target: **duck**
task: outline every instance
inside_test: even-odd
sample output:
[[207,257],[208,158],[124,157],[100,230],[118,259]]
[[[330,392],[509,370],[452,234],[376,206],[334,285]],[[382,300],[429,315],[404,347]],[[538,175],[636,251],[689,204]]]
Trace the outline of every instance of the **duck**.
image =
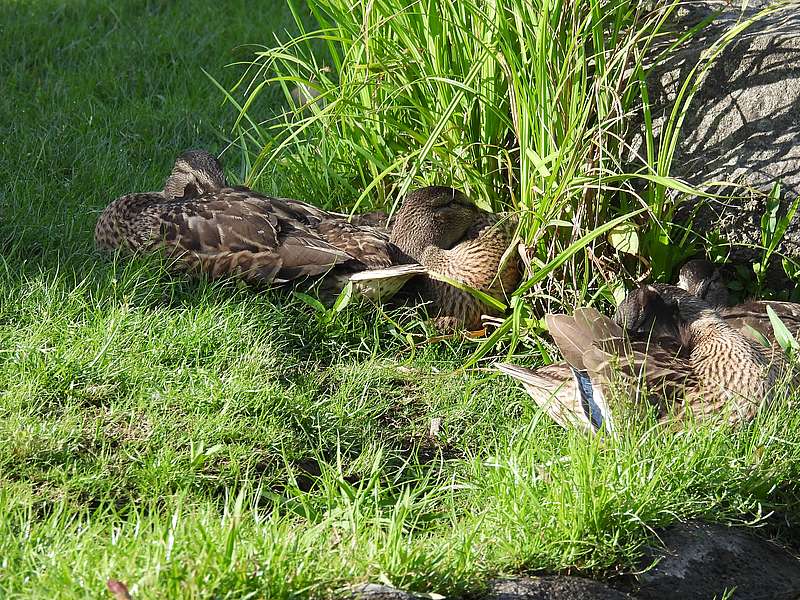
[[800,303],[765,300],[750,300],[734,305],[730,304],[728,290],[719,267],[707,259],[691,259],[680,268],[677,286],[711,304],[726,322],[752,339],[761,343],[768,342],[777,355],[783,352],[777,340],[768,312],[770,307],[796,338],[800,337]]
[[576,310],[573,315],[551,314],[545,316],[547,327],[563,357],[563,361],[533,369],[505,363],[496,364],[498,370],[520,382],[531,398],[559,425],[592,433],[604,430],[613,434],[620,428],[619,404],[614,404],[613,399],[623,400],[635,412],[644,408],[654,411],[658,422],[665,423],[673,414],[675,427],[680,429],[688,422],[684,417],[691,413],[698,420],[726,418],[732,424],[748,421],[765,404],[771,401],[774,389],[782,374],[764,349],[724,321],[708,303],[678,287],[665,284],[650,284],[631,291],[619,305],[612,319],[589,307]]
[[[461,328],[477,331],[481,329],[483,315],[495,316],[500,312],[469,291],[450,284],[450,280],[477,290],[502,302],[519,286],[522,274],[519,258],[513,247],[518,222],[513,215],[492,213],[475,208],[471,201],[460,191],[447,186],[434,186],[427,188],[428,203],[404,202],[394,216],[390,240],[412,260],[424,266],[429,272],[418,287],[419,293],[431,303],[431,318],[439,331],[451,331]],[[440,208],[436,205],[473,207],[468,228],[458,242],[450,246],[431,242],[453,217],[447,214],[439,215]],[[417,224],[424,221],[438,233],[428,237],[415,235]]]
[[[328,212],[298,200],[266,196],[245,187],[228,185],[218,160],[207,151],[189,150],[178,157],[162,191],[130,194],[118,198],[108,205],[98,219],[95,229],[95,242],[100,250],[151,253],[162,252],[175,270],[201,272],[211,279],[234,275],[256,286],[275,286],[303,280],[324,280],[322,295],[339,291],[347,284],[349,274],[369,270],[374,275],[359,282],[369,297],[369,289],[387,293],[394,287],[400,288],[411,276],[426,272],[420,265],[410,264],[389,240],[385,228],[354,225],[343,215]],[[460,231],[457,218],[453,227],[432,240],[449,245],[466,231],[468,224],[466,215]],[[392,281],[394,286],[370,285],[383,279]],[[460,214],[465,210],[457,206],[453,212]],[[418,235],[427,235],[420,228]]]
[[[162,193],[167,199],[190,199],[199,197],[208,192],[213,192],[230,186],[225,178],[222,167],[218,159],[212,154],[204,150],[191,149],[182,153],[176,160],[172,170],[164,185]],[[388,224],[389,216],[384,210],[374,210],[363,213],[347,215],[340,213],[332,212],[328,213],[337,218],[346,219],[354,225],[372,227],[388,236],[389,232]]]
[[257,287],[283,285],[307,280],[320,281],[321,295],[336,294],[351,280],[359,291],[371,298],[387,299],[414,278],[423,280],[418,285],[432,303],[434,316],[451,327],[474,326],[483,307],[480,301],[437,281],[429,266],[437,268],[453,279],[496,294],[499,288],[510,284],[507,275],[494,281],[500,262],[496,246],[500,236],[488,225],[491,219],[462,193],[449,187],[429,186],[412,191],[404,199],[390,230],[380,222],[385,214],[375,213],[374,219],[353,223],[344,215],[323,210],[299,200],[267,196],[241,186],[229,186],[218,160],[207,151],[189,150],[179,156],[161,192],[132,193],[113,200],[100,215],[95,228],[95,242],[100,250],[152,253],[161,252],[176,270],[200,272],[212,279],[234,275]]

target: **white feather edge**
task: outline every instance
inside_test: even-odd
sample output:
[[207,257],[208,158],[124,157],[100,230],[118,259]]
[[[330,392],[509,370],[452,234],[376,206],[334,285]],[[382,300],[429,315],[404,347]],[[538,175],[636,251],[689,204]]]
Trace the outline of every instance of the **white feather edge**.
[[[519,381],[524,387],[550,391],[550,397],[546,403],[542,404],[538,395],[534,398],[540,406],[546,412],[561,426],[567,428],[572,425],[586,431],[596,431],[588,415],[583,413],[577,414],[565,407],[567,410],[564,416],[558,416],[549,404],[551,402],[559,402],[556,394],[559,388],[552,385],[547,378],[540,378],[535,370],[506,363],[495,363],[495,369]],[[603,426],[607,432],[613,435],[615,431],[615,427],[611,410],[607,402],[602,387],[592,382],[593,400],[600,410],[603,418]],[[575,374],[573,372],[573,380],[578,384]]]
[[408,277],[419,274],[425,274],[428,272],[425,266],[419,265],[398,265],[398,266],[380,269],[374,269],[362,271],[352,274],[348,280],[355,282],[398,277]]

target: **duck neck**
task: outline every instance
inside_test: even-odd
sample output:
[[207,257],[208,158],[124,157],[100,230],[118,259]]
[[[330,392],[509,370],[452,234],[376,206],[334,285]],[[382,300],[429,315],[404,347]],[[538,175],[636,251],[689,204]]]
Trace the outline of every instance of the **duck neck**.
[[759,357],[754,354],[753,346],[743,334],[732,327],[717,315],[716,311],[710,310],[706,314],[702,313],[694,319],[687,323],[688,344],[691,349],[691,354],[695,359],[703,361],[707,360],[716,364],[736,356],[737,364],[734,366],[738,369],[747,369],[751,360],[757,363],[761,362]]
[[396,223],[392,231],[390,241],[397,246],[401,253],[411,261],[420,261],[426,248],[432,244],[430,240],[436,237],[435,232],[429,231],[430,226],[424,226],[416,227],[409,223]]

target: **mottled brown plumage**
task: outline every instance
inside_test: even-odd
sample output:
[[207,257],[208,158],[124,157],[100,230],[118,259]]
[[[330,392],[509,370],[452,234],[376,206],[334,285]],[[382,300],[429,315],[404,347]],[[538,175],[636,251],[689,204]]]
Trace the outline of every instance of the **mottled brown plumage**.
[[515,288],[520,278],[515,257],[500,265],[513,237],[514,223],[477,209],[462,193],[448,187],[426,187],[408,194],[395,218],[390,237],[385,213],[376,212],[352,217],[326,211],[297,200],[265,196],[247,188],[228,186],[217,158],[202,150],[191,150],[179,156],[162,192],[131,194],[117,199],[102,212],[95,229],[95,240],[100,249],[163,253],[176,269],[202,272],[212,278],[235,275],[257,285],[278,285],[310,278],[322,279],[321,292],[336,293],[348,281],[353,281],[364,294],[387,299],[411,278],[430,273],[431,277],[422,276],[419,286],[440,329],[479,328],[481,314],[491,310],[470,294],[435,279],[440,274],[500,298]]
[[800,304],[791,302],[751,300],[737,305],[729,306],[729,298],[727,289],[719,268],[709,261],[702,259],[694,259],[684,264],[679,273],[678,286],[714,306],[722,319],[748,337],[760,342],[765,339],[770,343],[776,356],[783,353],[777,341],[772,324],[767,313],[767,307],[771,308],[794,336],[800,338]]
[[628,410],[649,407],[661,421],[672,413],[680,424],[684,415],[690,413],[699,419],[726,417],[732,424],[752,418],[760,406],[771,399],[773,389],[782,375],[780,366],[771,363],[768,351],[754,343],[722,320],[708,304],[675,286],[644,286],[631,292],[621,304],[613,321],[592,309],[580,309],[573,315],[547,315],[546,320],[550,332],[565,358],[565,362],[533,370],[511,365],[498,365],[501,371],[521,381],[529,394],[554,420],[565,427],[576,426],[587,431],[595,431],[602,427],[614,432],[617,411],[612,410],[613,398],[626,400]]
[[[201,272],[212,278],[235,275],[257,285],[277,285],[309,278],[324,280],[320,290],[335,293],[350,279],[367,295],[387,298],[413,277],[427,273],[430,266],[447,276],[497,296],[517,285],[516,260],[496,278],[501,257],[511,240],[506,227],[494,223],[494,218],[477,208],[458,191],[439,187],[423,188],[407,195],[399,211],[390,237],[383,215],[374,212],[349,222],[346,215],[328,212],[296,200],[266,196],[246,188],[228,186],[217,159],[202,151],[188,151],[179,157],[161,193],[128,194],[112,202],[101,215],[95,229],[96,244],[101,248],[163,253],[176,269]],[[422,286],[440,325],[478,327],[482,305],[467,293],[437,281],[423,278]]]
[[[189,151],[179,157],[162,193],[131,194],[117,199],[108,206],[97,221],[94,238],[100,248],[110,250],[119,248],[141,252],[162,251],[176,269],[202,272],[211,278],[234,275],[256,285],[272,285],[325,275],[332,288],[342,289],[348,274],[368,269],[384,269],[402,262],[403,256],[389,240],[387,230],[349,223],[345,216],[327,212],[297,200],[269,197],[246,188],[228,186],[218,162],[212,155],[202,151]],[[405,268],[405,280],[413,276],[413,269]]]
[[[446,187],[433,187],[420,190],[409,196],[414,202],[406,201],[395,216],[391,240],[411,258],[426,267],[432,273],[423,281],[421,293],[431,302],[431,314],[438,328],[445,331],[463,327],[477,330],[481,325],[481,314],[497,314],[492,308],[468,292],[435,278],[438,274],[481,291],[499,300],[503,300],[518,287],[521,274],[516,253],[511,247],[517,224],[513,218],[492,214],[477,208],[459,191]],[[433,232],[441,231],[454,223],[470,223],[466,232],[458,239],[433,233],[425,239],[412,235],[418,222],[426,222]],[[437,238],[441,241],[435,244],[428,241]]]
[[155,194],[136,194],[120,198],[106,209],[97,224],[95,238],[99,247],[109,249],[124,247],[131,250],[147,252],[161,250],[179,270],[199,271],[212,278],[235,275],[255,285],[273,285],[328,274],[339,283],[332,286],[340,288],[346,281],[346,274],[369,269],[390,267],[396,263],[397,256],[385,233],[353,225],[343,219],[333,218],[316,208],[294,200],[265,197],[243,188],[223,188],[212,194],[206,194],[194,200],[171,201]]

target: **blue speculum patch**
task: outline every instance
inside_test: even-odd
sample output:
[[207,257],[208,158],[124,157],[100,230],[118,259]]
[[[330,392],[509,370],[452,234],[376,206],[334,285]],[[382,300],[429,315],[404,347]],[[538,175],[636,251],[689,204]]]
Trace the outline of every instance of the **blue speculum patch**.
[[571,366],[572,372],[578,387],[581,398],[581,403],[585,414],[589,419],[593,427],[598,430],[602,428],[604,417],[600,408],[594,399],[594,392],[592,383],[587,372],[578,370]]

